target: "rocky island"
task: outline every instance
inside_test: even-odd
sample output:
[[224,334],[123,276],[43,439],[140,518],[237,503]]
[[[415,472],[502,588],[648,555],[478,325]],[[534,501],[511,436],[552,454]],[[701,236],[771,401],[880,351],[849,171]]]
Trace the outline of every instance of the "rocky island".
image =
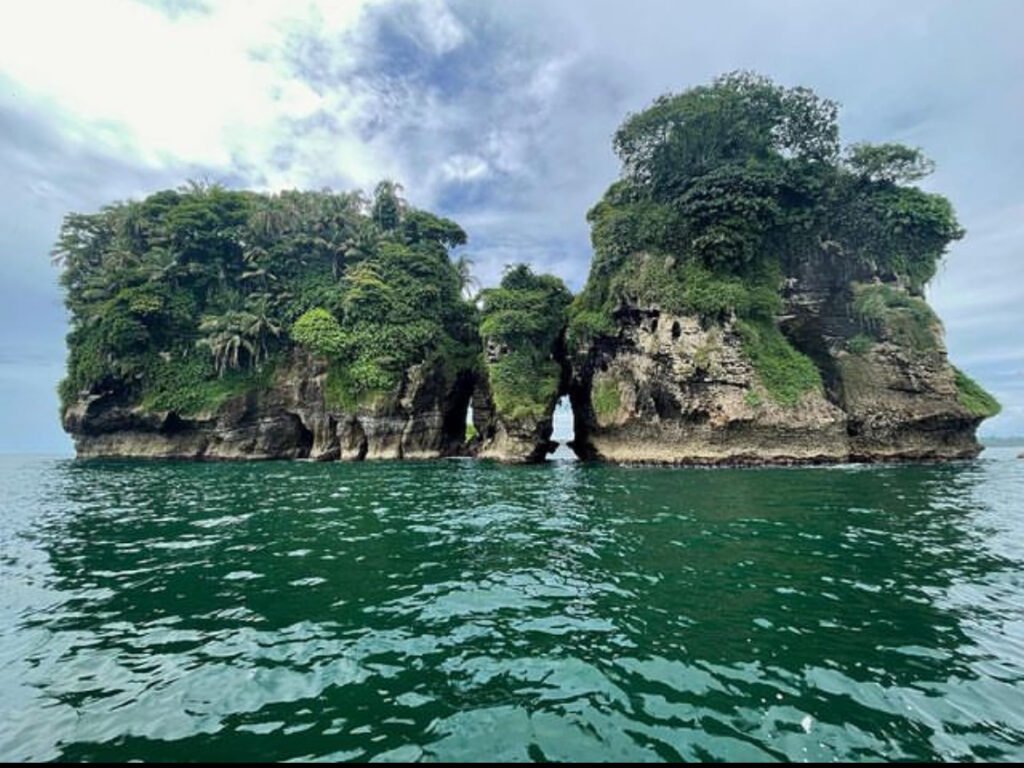
[[292,192],[269,195],[198,184],[66,218],[55,251],[71,317],[67,376],[60,386],[63,423],[80,455],[225,459],[305,458],[319,460],[397,459],[468,455],[514,462],[538,462],[552,451],[552,415],[558,399],[568,395],[574,412],[574,450],[581,458],[619,462],[722,464],[956,459],[977,456],[976,426],[1000,409],[994,398],[948,361],[940,324],[923,294],[949,244],[963,236],[949,201],[914,185],[932,170],[921,151],[896,144],[840,146],[836,104],[803,88],[786,89],[750,73],[734,73],[680,94],[664,96],[625,121],[613,139],[623,172],[589,213],[594,251],[589,277],[575,298],[558,278],[511,265],[499,286],[474,293],[468,260],[450,256],[468,237],[454,221],[408,206],[395,183],[381,182],[370,199],[358,193]]

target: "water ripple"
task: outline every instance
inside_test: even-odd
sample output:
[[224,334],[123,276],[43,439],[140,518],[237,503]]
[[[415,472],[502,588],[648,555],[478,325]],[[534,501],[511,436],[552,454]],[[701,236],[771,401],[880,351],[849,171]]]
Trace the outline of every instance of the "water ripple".
[[76,462],[13,458],[0,459],[0,713],[0,758],[11,760],[879,760],[1024,759],[1024,524],[1016,502],[1024,491],[1024,465],[1008,450],[990,449],[979,462],[942,466],[720,471],[595,467],[566,462],[521,469],[469,462],[346,465]]

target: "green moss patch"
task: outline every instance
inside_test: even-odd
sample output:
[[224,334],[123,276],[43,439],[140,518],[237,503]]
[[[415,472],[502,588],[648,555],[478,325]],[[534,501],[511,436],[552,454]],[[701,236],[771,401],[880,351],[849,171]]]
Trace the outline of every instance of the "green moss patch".
[[617,414],[621,406],[621,395],[618,382],[609,378],[600,378],[595,383],[591,395],[593,408],[600,421],[608,422]]
[[938,331],[940,324],[937,317],[925,301],[893,285],[877,284],[873,285],[855,285],[853,296],[853,309],[856,317],[866,335],[877,340],[883,340],[887,337],[918,352],[935,351],[939,347]]
[[794,348],[772,321],[741,321],[736,325],[741,337],[744,352],[750,360],[767,392],[776,402],[789,407],[795,406],[806,392],[823,389],[820,374],[811,359]]
[[984,418],[989,418],[998,414],[1001,410],[1001,405],[992,395],[985,390],[974,380],[961,370],[954,368],[956,380],[958,401],[974,415]]

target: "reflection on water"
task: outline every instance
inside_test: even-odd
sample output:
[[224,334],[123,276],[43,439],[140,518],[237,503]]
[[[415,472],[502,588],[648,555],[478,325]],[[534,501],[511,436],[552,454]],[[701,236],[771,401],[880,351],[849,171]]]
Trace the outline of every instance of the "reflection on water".
[[187,464],[3,459],[0,472],[0,681],[0,758],[45,760],[442,759],[446,760],[1024,758],[1024,526],[1018,500],[1024,490],[1024,466],[1009,449],[990,449],[979,462],[943,466],[738,470],[625,469],[566,462],[511,468],[467,461],[397,464]]

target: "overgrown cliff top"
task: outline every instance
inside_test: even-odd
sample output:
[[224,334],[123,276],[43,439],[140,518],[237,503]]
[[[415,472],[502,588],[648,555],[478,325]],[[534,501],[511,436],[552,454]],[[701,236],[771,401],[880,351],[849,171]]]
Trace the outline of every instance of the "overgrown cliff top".
[[371,393],[394,390],[405,368],[436,356],[469,355],[478,347],[476,309],[462,296],[470,277],[466,260],[451,261],[448,250],[466,242],[465,233],[455,222],[406,205],[396,184],[382,181],[370,199],[359,193],[291,192],[269,195],[200,184],[158,192],[139,202],[116,203],[94,214],[67,216],[53,255],[64,266],[61,278],[71,319],[68,372],[60,391],[65,405],[83,391],[113,389],[155,408],[194,411],[213,406],[232,392],[258,387],[268,368],[290,348],[301,345],[337,365],[339,398],[352,401]]
[[614,147],[622,162],[621,176],[589,212],[595,255],[587,285],[576,305],[574,326],[577,333],[600,333],[613,309],[624,302],[711,315],[768,316],[776,309],[780,278],[803,267],[839,271],[838,277],[869,274],[902,284],[909,292],[920,295],[949,244],[964,234],[947,199],[914,186],[934,168],[919,149],[891,143],[840,146],[837,104],[804,88],[786,88],[756,74],[736,71],[706,85],[658,98],[647,110],[628,116],[614,136]]

